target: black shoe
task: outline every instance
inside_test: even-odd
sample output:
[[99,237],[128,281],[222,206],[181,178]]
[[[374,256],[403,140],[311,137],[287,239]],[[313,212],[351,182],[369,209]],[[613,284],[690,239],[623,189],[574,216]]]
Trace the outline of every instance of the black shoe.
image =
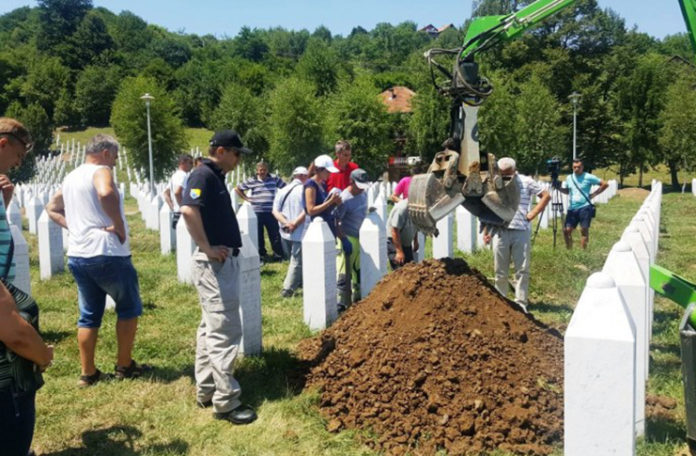
[[285,289],[283,289],[280,294],[281,296],[282,297],[287,298],[292,297],[294,293],[293,290]]
[[198,407],[203,409],[207,408],[212,407],[213,403],[211,398],[210,400],[204,401],[197,400],[196,403]]
[[222,413],[213,413],[214,419],[227,421],[231,423],[239,425],[251,423],[256,420],[257,416],[254,410],[249,406],[245,405],[241,405],[236,408],[228,412]]

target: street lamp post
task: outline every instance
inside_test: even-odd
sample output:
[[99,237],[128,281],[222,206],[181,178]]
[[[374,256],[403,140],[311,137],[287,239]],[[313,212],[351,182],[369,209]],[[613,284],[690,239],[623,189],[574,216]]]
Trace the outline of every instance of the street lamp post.
[[577,160],[576,147],[576,129],[577,107],[577,103],[581,97],[580,93],[574,91],[568,98],[570,99],[573,105],[573,160]]
[[146,106],[147,118],[148,149],[149,153],[149,168],[150,182],[151,192],[154,196],[155,190],[153,163],[152,140],[151,133],[150,110],[150,105],[152,100],[155,98],[148,93],[147,93],[140,97],[140,98],[145,101]]

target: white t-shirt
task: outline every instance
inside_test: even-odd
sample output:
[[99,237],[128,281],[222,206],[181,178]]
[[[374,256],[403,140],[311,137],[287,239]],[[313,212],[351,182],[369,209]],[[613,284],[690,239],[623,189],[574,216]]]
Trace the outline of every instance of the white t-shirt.
[[179,212],[180,208],[175,196],[175,192],[178,187],[182,187],[182,193],[185,188],[187,183],[188,173],[178,168],[172,175],[168,184],[168,187],[170,191],[170,195],[174,209],[174,212]]
[[92,164],[83,164],[66,176],[62,185],[62,190],[65,209],[65,216],[69,232],[68,256],[88,258],[102,255],[107,256],[130,256],[129,237],[129,232],[123,209],[123,200],[119,195],[121,216],[125,227],[126,235],[126,240],[122,245],[115,233],[107,232],[104,228],[113,224],[102,208],[92,180],[97,169],[109,167]]
[[[273,209],[281,213],[289,220],[294,220],[304,211],[303,200],[303,193],[304,187],[299,179],[295,179],[291,183],[280,189],[276,193],[273,204]],[[280,233],[281,237],[287,240],[298,242],[302,240],[305,231],[308,225],[309,220],[309,216],[305,216],[303,225],[297,227],[291,234],[282,230],[282,226],[280,226]]]

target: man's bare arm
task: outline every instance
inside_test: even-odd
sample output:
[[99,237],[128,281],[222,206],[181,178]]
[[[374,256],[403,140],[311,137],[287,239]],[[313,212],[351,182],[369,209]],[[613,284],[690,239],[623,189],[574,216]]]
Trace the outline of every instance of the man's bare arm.
[[4,286],[0,285],[0,340],[10,349],[18,355],[33,362],[43,369],[46,368],[53,358],[53,348],[45,344],[41,337],[31,325],[20,316],[13,298],[9,292]]
[[65,217],[65,210],[63,196],[60,188],[51,198],[49,202],[45,208],[50,219],[60,226],[67,229],[67,223]]
[[93,179],[93,183],[95,187],[100,204],[105,213],[112,220],[112,225],[104,228],[108,231],[115,233],[123,244],[126,240],[125,225],[122,218],[120,207],[120,196],[115,187],[110,169],[106,168],[100,168],[95,173]]
[[224,262],[229,253],[229,249],[225,246],[211,246],[204,229],[202,218],[199,207],[195,206],[181,206],[181,212],[192,240],[196,243],[200,251],[207,255],[209,259],[217,261]]

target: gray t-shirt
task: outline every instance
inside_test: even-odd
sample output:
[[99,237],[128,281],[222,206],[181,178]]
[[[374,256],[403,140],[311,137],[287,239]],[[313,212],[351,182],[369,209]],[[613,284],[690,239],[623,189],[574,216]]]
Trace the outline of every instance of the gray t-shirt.
[[408,213],[408,200],[403,200],[395,204],[389,215],[387,222],[387,235],[391,238],[391,228],[396,228],[399,232],[402,245],[406,247],[411,246],[412,243],[417,232],[417,230]]
[[340,222],[342,230],[346,235],[353,237],[359,237],[359,231],[367,213],[367,196],[365,192],[359,194],[354,196],[347,188],[341,192],[340,196],[342,200],[342,204],[337,207],[335,214],[336,219]]

